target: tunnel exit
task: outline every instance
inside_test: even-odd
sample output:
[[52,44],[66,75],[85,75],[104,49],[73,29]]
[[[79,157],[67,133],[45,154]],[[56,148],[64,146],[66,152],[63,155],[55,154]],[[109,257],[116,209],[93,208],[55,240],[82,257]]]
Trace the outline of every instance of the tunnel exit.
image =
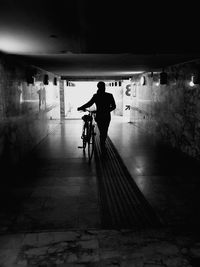
[[77,111],[77,107],[82,105],[88,101],[92,98],[93,94],[95,94],[97,90],[96,86],[97,82],[91,81],[69,81],[71,82],[66,82],[64,85],[65,107],[65,118],[68,119],[77,119],[81,117],[79,111]]
[[[64,81],[64,91],[65,113],[65,119],[81,119],[80,111],[79,113],[76,108],[88,102],[97,91],[97,85],[98,81]],[[116,104],[116,108],[113,112],[113,116],[119,116],[125,118],[128,122],[130,119],[130,111],[131,85],[129,80],[117,81],[105,81],[106,85],[106,92],[113,94]],[[90,108],[95,110],[95,105]]]

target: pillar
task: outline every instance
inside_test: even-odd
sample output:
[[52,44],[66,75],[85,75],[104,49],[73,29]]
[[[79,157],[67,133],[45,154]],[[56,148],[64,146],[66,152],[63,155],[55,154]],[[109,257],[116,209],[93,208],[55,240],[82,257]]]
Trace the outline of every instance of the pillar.
[[60,84],[59,82],[60,86],[60,119],[63,120],[65,119],[65,105],[64,90],[64,80],[60,80]]

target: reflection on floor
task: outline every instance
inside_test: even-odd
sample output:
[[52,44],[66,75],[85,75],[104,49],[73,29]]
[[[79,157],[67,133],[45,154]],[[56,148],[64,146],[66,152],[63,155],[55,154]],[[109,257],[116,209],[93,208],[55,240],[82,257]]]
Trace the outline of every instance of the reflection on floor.
[[160,141],[158,141],[152,136],[147,134],[143,131],[131,124],[123,121],[118,118],[114,118],[110,128],[109,135],[130,173],[134,180],[145,197],[151,205],[164,221],[166,225],[182,227],[198,227],[200,220],[199,204],[200,202],[200,164],[187,156],[167,146]]
[[136,231],[132,229],[102,229],[100,213],[101,209],[98,191],[97,175],[94,161],[88,165],[87,156],[78,146],[82,144],[80,137],[82,125],[80,120],[67,120],[57,128],[39,144],[30,158],[23,162],[20,168],[14,172],[10,169],[2,178],[2,182],[0,198],[0,267],[7,267],[57,266],[61,267],[90,266],[113,266],[130,267],[134,266],[151,267],[164,267],[200,266],[200,246],[199,229],[200,217],[198,205],[200,200],[200,166],[194,161],[162,144],[132,125],[119,119],[113,118],[109,131],[109,135],[131,176],[146,199],[163,220],[165,225],[158,228],[141,229]]
[[96,174],[94,164],[88,165],[82,150],[77,147],[81,144],[80,134],[82,125],[80,121],[70,121],[65,124],[60,125],[35,149],[34,154],[28,162],[26,167],[22,162],[22,168],[18,170],[18,176],[15,180],[15,184],[11,179],[11,184],[1,189],[1,215],[0,230],[3,232],[41,231],[64,230],[73,228],[77,229],[88,228],[99,228],[100,223],[99,218],[99,210],[98,197],[96,183]]

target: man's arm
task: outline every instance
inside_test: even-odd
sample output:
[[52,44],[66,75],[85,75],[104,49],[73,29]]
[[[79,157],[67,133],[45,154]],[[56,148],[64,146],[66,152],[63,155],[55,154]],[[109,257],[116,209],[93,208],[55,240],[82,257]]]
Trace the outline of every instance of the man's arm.
[[114,110],[115,108],[116,110],[116,105],[113,95],[111,95],[111,99],[110,108],[110,112]]
[[83,110],[91,106],[95,103],[94,96],[87,102],[87,103],[77,108],[78,112],[80,110]]

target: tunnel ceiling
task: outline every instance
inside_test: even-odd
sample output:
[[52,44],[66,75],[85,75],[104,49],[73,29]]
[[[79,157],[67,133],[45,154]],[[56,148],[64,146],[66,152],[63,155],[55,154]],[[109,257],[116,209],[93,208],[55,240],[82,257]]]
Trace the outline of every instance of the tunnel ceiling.
[[184,2],[179,6],[169,2],[160,4],[150,2],[146,3],[140,1],[136,2],[132,1],[124,1],[58,0],[53,2],[45,0],[0,0],[0,50],[4,52],[19,55],[33,64],[59,75],[97,75],[127,73],[143,70],[154,70],[168,65],[194,59],[200,55],[200,42],[198,36],[198,19],[197,8],[193,5],[184,6]]

